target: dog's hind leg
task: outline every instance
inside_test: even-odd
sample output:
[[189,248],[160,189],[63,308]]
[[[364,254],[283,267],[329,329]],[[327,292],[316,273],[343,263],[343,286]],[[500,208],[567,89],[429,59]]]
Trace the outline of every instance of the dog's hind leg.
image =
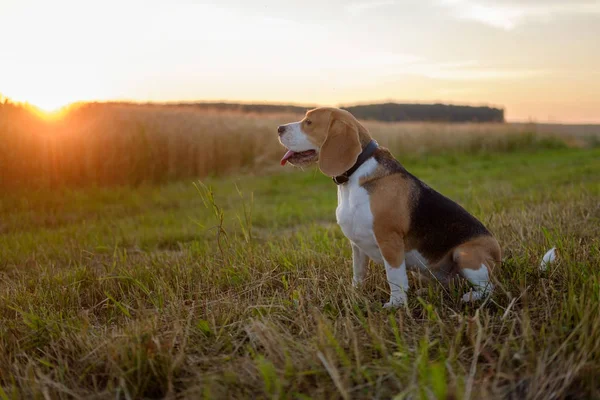
[[488,267],[484,264],[480,264],[479,269],[463,268],[461,270],[461,274],[473,285],[473,289],[463,295],[462,300],[465,302],[477,301],[488,296],[493,291],[494,287],[493,283],[491,282]]
[[462,300],[467,302],[480,300],[490,295],[494,288],[491,277],[492,270],[496,263],[500,261],[500,249],[495,239],[490,236],[485,236],[470,241],[457,247],[452,254],[453,260],[457,264],[460,273],[473,287],[471,291],[463,295]]

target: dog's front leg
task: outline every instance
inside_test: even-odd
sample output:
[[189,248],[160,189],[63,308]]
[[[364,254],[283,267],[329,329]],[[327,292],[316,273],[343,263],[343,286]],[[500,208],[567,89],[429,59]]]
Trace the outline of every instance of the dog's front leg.
[[392,230],[382,232],[378,235],[376,234],[377,241],[383,257],[386,271],[386,275],[390,288],[390,301],[384,304],[384,308],[389,308],[398,307],[406,303],[409,285],[406,267],[404,245],[403,237]]
[[390,301],[384,304],[384,308],[392,308],[401,306],[407,302],[407,294],[409,286],[405,260],[403,260],[400,266],[394,267],[385,260],[386,275],[390,288]]
[[353,276],[352,285],[356,288],[361,287],[364,281],[366,275],[366,271],[369,260],[368,256],[355,244],[351,243],[352,247],[353,267]]

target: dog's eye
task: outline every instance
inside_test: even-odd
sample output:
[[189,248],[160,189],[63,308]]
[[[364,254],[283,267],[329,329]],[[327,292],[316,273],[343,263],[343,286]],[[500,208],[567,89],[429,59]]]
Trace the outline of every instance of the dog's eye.
[[309,125],[313,124],[312,123],[312,121],[310,120],[306,120],[306,124]]

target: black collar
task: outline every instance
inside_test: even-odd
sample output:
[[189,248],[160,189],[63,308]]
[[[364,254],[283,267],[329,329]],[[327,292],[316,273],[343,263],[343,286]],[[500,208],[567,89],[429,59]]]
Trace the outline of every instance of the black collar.
[[365,162],[373,155],[374,151],[378,148],[378,144],[375,140],[371,140],[359,155],[355,164],[348,170],[342,174],[332,178],[334,182],[338,185],[348,182],[350,176]]

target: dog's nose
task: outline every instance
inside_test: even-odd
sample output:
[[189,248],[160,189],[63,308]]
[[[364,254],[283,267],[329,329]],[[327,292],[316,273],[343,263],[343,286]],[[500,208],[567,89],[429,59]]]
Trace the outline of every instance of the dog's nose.
[[281,135],[284,133],[286,127],[283,125],[282,125],[278,127],[278,134]]

